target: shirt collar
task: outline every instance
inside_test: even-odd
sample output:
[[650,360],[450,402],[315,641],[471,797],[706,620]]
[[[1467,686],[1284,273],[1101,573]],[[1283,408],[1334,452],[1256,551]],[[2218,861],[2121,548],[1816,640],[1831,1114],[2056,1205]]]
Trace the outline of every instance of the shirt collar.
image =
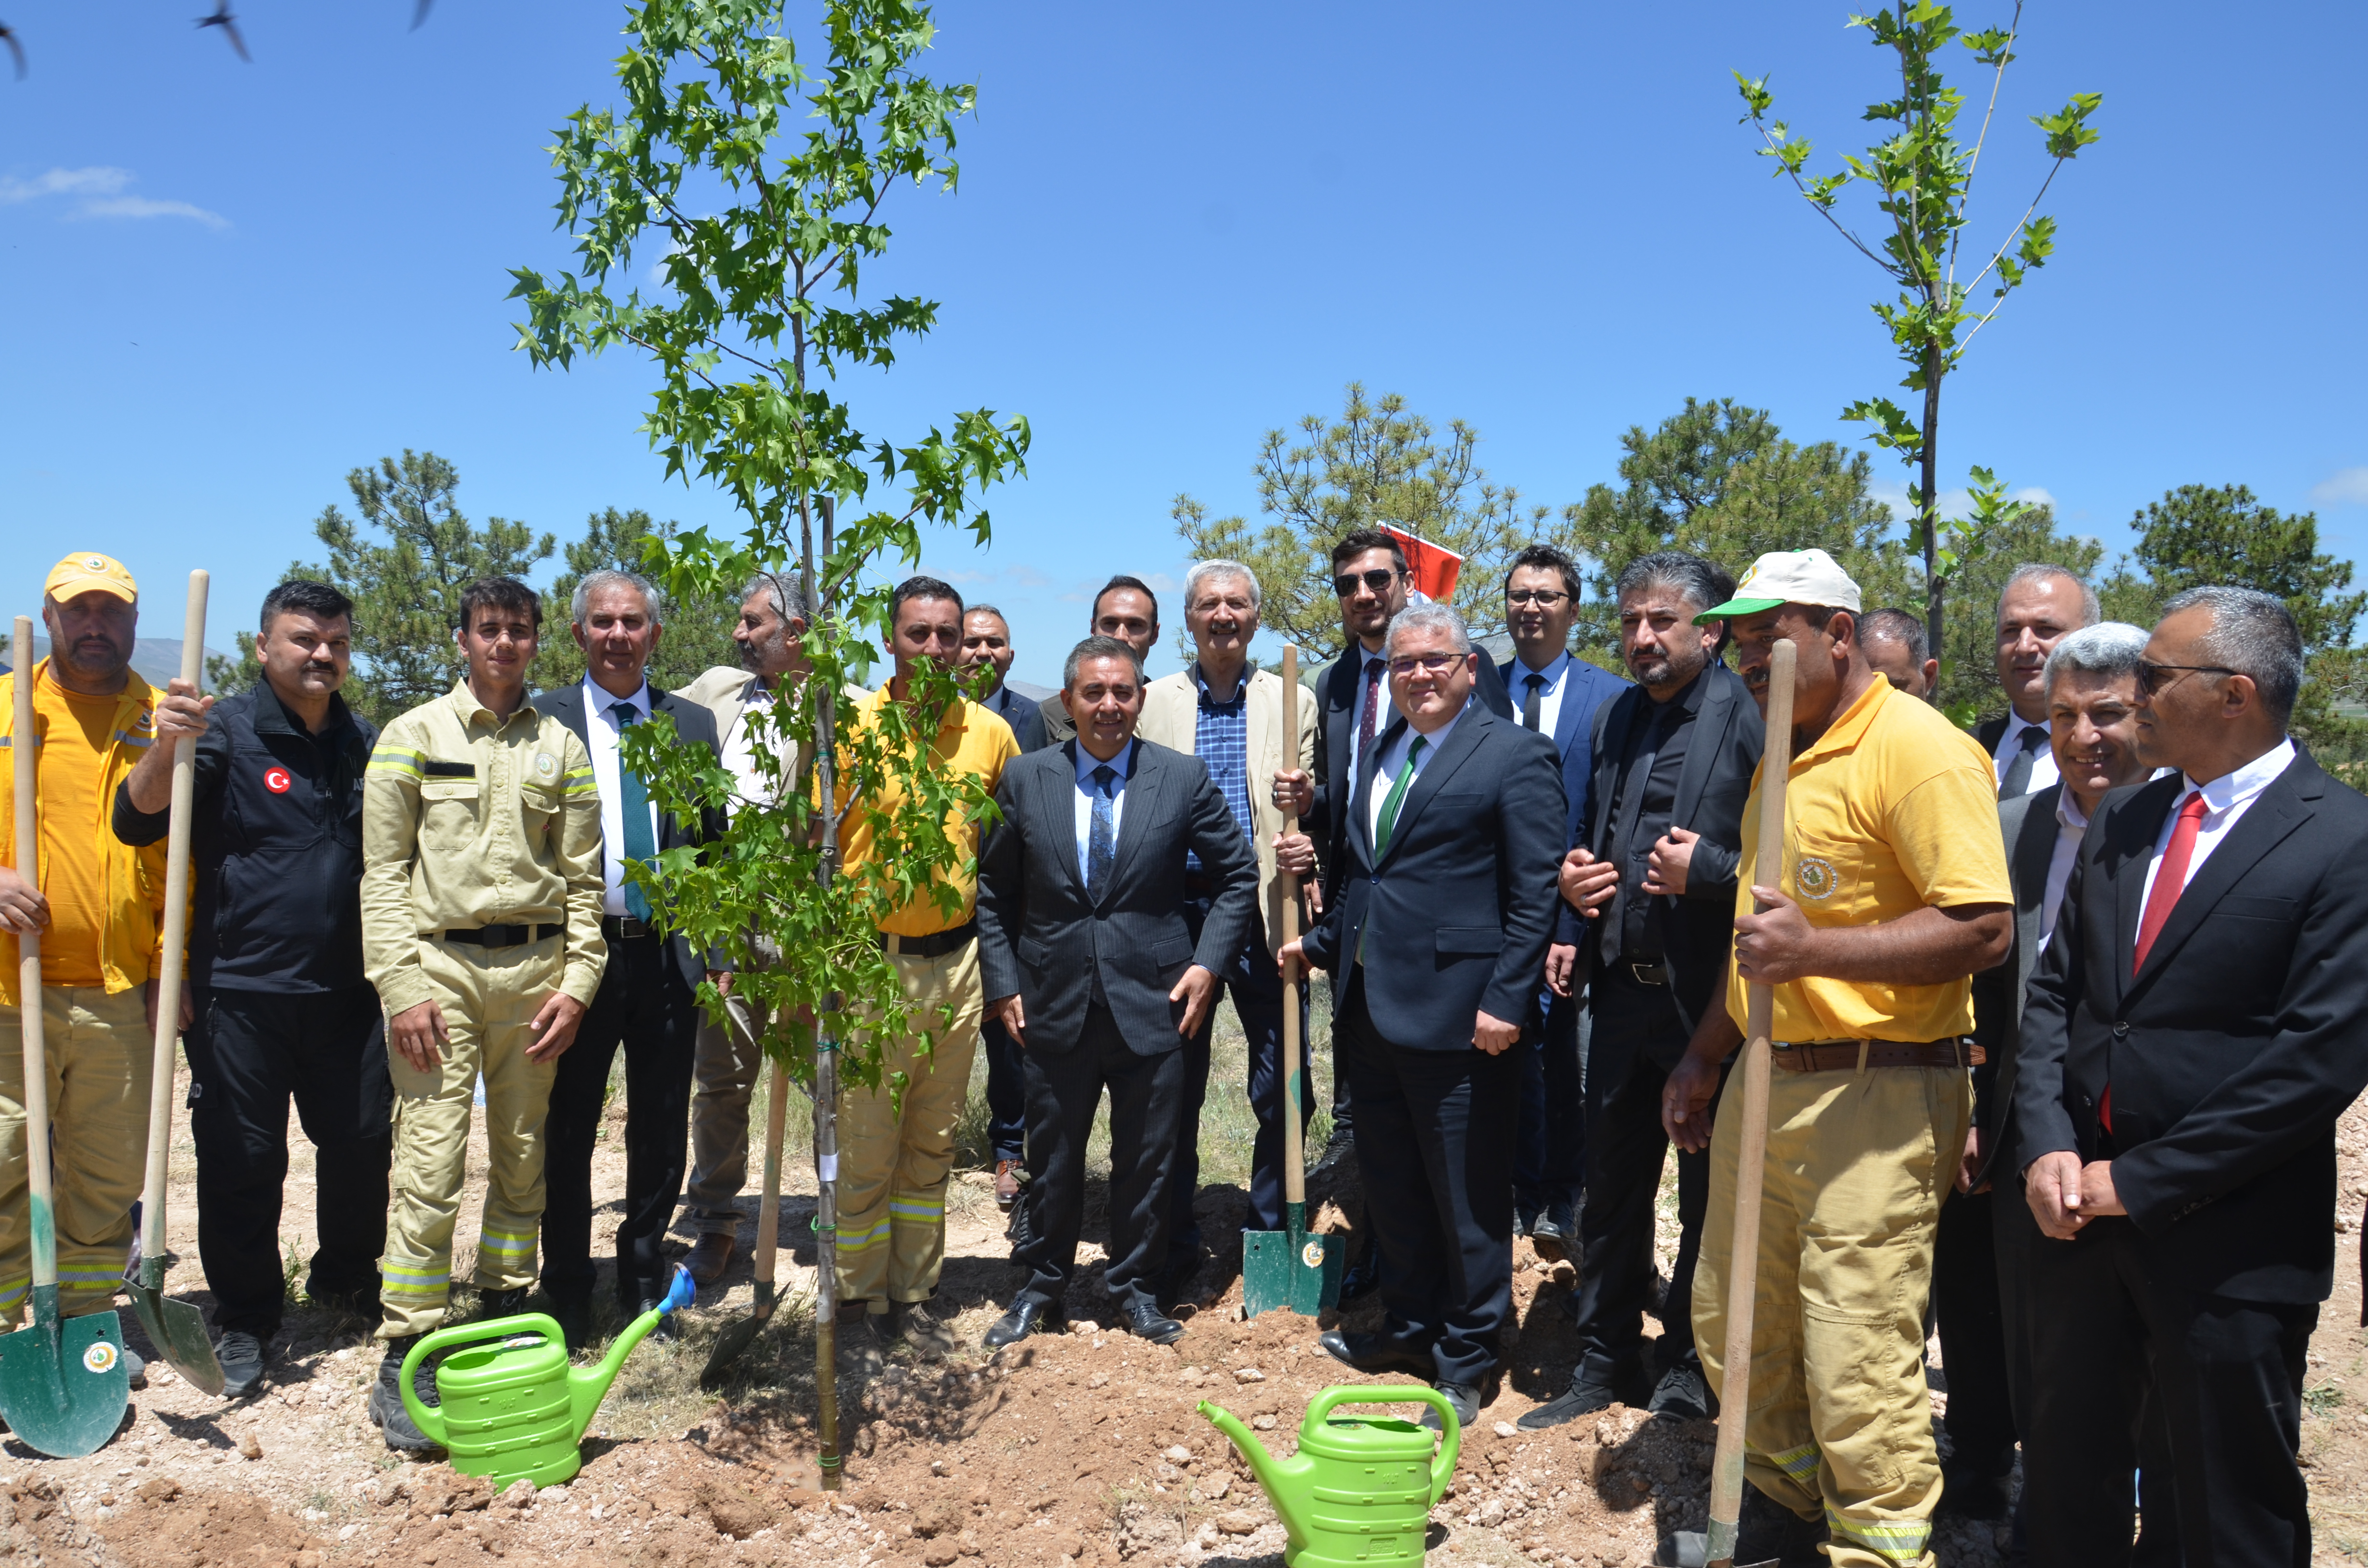
[[2282,741],[2279,746],[2202,787],[2188,777],[2178,803],[2182,806],[2189,794],[2201,792],[2210,814],[2217,815],[2258,796],[2293,763],[2296,754],[2291,739]]
[[1223,712],[1244,708],[1251,680],[1254,672],[1246,665],[1232,699],[1222,702],[1215,700],[1197,659],[1190,667],[1191,678],[1198,691],[1200,707],[1210,710]]
[[[1092,775],[1095,769],[1105,765],[1078,742],[1074,745],[1076,778],[1078,788],[1086,790],[1093,789]],[[1136,744],[1136,740],[1131,736],[1121,752],[1106,765],[1115,769],[1121,783],[1131,778]]]
[[2000,736],[2000,746],[2004,747],[2016,741],[2024,729],[2038,730],[2044,736],[2052,734],[2048,720],[2034,722],[2025,720],[2009,709],[2007,718],[2007,725]]
[[2067,786],[2058,790],[2058,798],[2055,807],[2055,814],[2060,826],[2085,831],[2090,821],[2089,814],[2083,811],[2073,792]]
[[1425,736],[1420,735],[1410,723],[1406,724],[1404,739],[1405,752],[1400,753],[1402,761],[1405,754],[1410,752],[1414,740],[1419,738],[1426,740],[1426,752],[1434,756],[1444,745],[1455,727],[1468,710],[1458,710],[1440,729]]
[[637,720],[647,720],[652,710],[651,690],[645,679],[632,696],[620,699],[599,686],[588,674],[582,682],[587,710],[607,716],[619,703],[630,704],[633,708]]
[[1532,670],[1516,655],[1513,675],[1508,685],[1511,687],[1517,708],[1527,694],[1529,677],[1532,675],[1543,676],[1543,684],[1540,688],[1542,698],[1555,693],[1568,675],[1574,657],[1565,650],[1542,670]]
[[256,684],[257,696],[251,721],[259,732],[304,735],[321,742],[345,729],[349,718],[349,711],[340,694],[333,693],[322,729],[316,733],[307,731],[292,715],[267,679]]
[[1796,773],[1804,762],[1822,755],[1852,749],[1872,724],[1880,709],[1897,693],[1888,680],[1877,674],[1870,680],[1864,692],[1847,709],[1833,719],[1818,739],[1793,758],[1793,767]]

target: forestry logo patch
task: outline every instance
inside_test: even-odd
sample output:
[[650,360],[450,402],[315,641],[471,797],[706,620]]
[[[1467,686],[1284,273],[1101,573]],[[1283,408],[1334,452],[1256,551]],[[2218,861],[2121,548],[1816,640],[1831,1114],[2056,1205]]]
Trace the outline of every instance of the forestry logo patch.
[[1838,878],[1834,869],[1829,862],[1822,858],[1811,857],[1803,858],[1795,869],[1795,888],[1804,899],[1821,900],[1830,895],[1837,886]]

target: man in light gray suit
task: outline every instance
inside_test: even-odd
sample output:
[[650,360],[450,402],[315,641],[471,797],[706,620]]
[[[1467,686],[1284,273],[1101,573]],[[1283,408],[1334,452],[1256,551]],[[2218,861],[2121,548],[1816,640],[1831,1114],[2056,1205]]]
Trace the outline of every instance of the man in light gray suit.
[[[1111,1099],[1110,1236],[1106,1284],[1126,1330],[1155,1344],[1171,1344],[1184,1330],[1156,1306],[1186,1081],[1185,1042],[1198,1031],[1213,999],[1219,972],[1239,953],[1253,926],[1259,863],[1203,761],[1135,738],[1145,691],[1140,655],[1128,642],[1093,635],[1068,655],[1061,696],[1075,735],[1008,764],[996,793],[1000,815],[980,853],[977,917],[985,1004],[1023,1050],[1030,1174],[1024,1236],[1013,1257],[1031,1273],[1012,1308],[983,1338],[992,1349],[1060,1324],[1081,1222],[1087,1142],[1103,1089]],[[1185,920],[1188,859],[1194,857],[1212,900],[1196,944]]]

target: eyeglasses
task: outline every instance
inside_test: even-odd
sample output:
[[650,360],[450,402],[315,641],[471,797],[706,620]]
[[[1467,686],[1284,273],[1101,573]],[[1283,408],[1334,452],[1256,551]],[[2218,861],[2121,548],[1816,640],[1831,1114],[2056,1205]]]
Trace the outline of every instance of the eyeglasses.
[[2170,683],[2166,677],[2180,673],[2203,673],[2231,676],[2241,672],[2223,666],[2186,666],[2158,664],[2140,658],[2136,665],[2137,687],[2146,696],[2152,697]]
[[1399,574],[1394,568],[1377,568],[1362,572],[1338,574],[1332,580],[1337,597],[1345,598],[1351,597],[1361,583],[1364,586],[1377,593],[1385,590]]
[[1516,606],[1534,604],[1542,608],[1550,608],[1572,597],[1567,592],[1549,589],[1509,590],[1507,595],[1508,603]]
[[1403,656],[1391,659],[1388,666],[1392,676],[1401,678],[1410,677],[1417,669],[1434,675],[1441,674],[1470,655],[1450,653],[1430,653],[1422,654]]

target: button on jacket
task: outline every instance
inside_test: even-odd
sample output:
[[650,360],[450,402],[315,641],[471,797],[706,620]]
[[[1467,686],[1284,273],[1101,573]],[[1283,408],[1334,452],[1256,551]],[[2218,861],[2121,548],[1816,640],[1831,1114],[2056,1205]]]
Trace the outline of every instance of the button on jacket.
[[[364,979],[358,888],[362,870],[362,780],[378,729],[334,695],[321,732],[309,733],[266,683],[217,702],[208,732],[195,744],[191,851],[195,880],[188,953],[192,978],[199,987],[322,994],[360,984]],[[118,785],[113,802],[114,834],[127,845],[145,846],[166,839],[170,812],[141,812],[131,804],[127,786]]]
[[494,925],[564,924],[564,964],[560,990],[587,1006],[598,987],[607,955],[598,921],[602,892],[600,812],[586,746],[559,722],[525,704],[503,721],[476,699],[463,679],[450,693],[400,716],[388,726],[370,756],[364,789],[363,947],[366,971],[390,1017],[431,997],[433,991],[419,969],[418,937]]

